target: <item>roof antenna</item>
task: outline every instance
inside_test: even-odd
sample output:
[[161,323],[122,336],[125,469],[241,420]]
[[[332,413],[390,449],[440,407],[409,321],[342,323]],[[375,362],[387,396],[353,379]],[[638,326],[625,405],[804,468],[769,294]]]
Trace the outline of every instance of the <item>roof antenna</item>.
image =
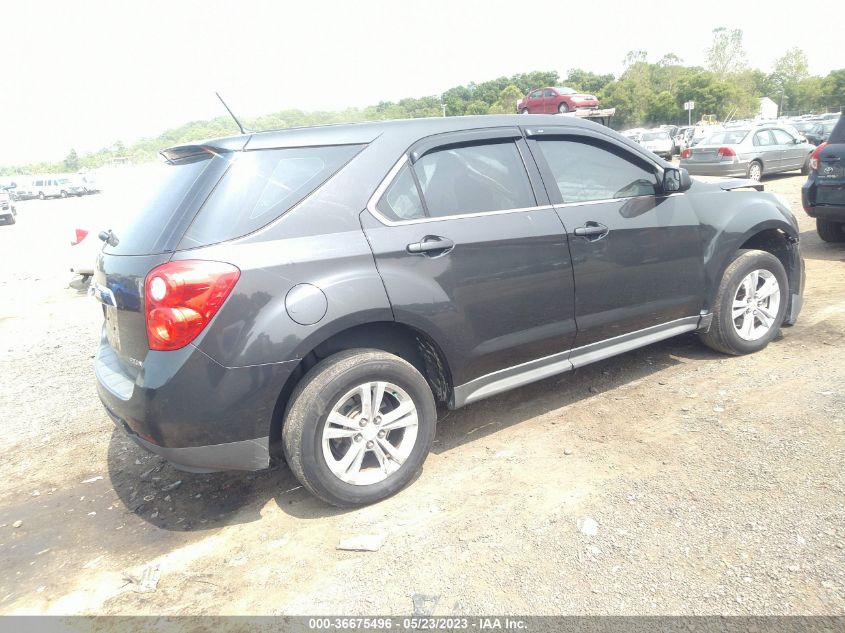
[[252,130],[246,129],[228,106],[219,93],[215,92],[215,96],[216,95],[235,122],[239,129],[242,134],[246,134],[253,131]]

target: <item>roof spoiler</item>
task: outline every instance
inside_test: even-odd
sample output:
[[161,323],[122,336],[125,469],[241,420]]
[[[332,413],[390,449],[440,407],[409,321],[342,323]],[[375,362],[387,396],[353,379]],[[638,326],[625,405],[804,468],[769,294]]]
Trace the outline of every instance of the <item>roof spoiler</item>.
[[735,189],[750,188],[760,192],[764,191],[764,185],[758,181],[747,179],[730,179],[719,183],[720,188],[726,191],[730,191]]

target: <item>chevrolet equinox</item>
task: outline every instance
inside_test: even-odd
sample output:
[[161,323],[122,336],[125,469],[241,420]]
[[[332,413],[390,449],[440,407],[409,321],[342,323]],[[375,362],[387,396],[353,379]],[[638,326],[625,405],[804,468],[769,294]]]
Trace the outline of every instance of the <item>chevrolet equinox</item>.
[[727,354],[747,354],[764,348],[801,310],[804,275],[796,222],[786,202],[748,181],[699,182],[612,130],[572,118],[509,115],[426,119],[328,126],[247,134],[165,149],[164,181],[138,207],[126,227],[103,232],[91,293],[103,304],[104,324],[95,362],[98,392],[110,417],[139,444],[188,472],[265,468],[278,442],[292,471],[308,490],[330,504],[349,507],[374,502],[402,490],[422,467],[435,435],[438,405],[454,408],[685,332],[697,332],[705,344]]

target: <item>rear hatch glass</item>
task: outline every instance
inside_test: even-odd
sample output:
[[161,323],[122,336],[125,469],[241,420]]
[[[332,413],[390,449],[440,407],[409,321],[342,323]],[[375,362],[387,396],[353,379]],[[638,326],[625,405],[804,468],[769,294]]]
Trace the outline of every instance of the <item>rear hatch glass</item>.
[[229,165],[229,155],[204,151],[200,151],[176,162],[142,166],[123,172],[110,189],[108,196],[118,208],[114,209],[114,220],[109,227],[113,230],[118,243],[106,245],[103,252],[114,255],[138,255],[157,254],[173,251],[192,218]]

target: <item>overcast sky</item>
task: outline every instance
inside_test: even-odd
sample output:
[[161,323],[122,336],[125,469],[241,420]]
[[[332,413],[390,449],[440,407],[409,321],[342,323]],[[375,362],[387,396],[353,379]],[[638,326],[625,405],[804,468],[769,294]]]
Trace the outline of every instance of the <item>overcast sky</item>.
[[769,71],[775,59],[795,45],[807,52],[811,73],[824,74],[845,64],[840,45],[845,6],[838,0],[815,12],[750,2],[646,2],[608,0],[566,1],[359,0],[306,2],[258,1],[85,1],[3,0],[0,10],[0,47],[4,80],[0,85],[0,165],[62,159],[72,146],[79,152],[96,150],[118,139],[131,142],[192,120],[210,118],[224,113],[212,92],[218,89],[238,114],[248,117],[287,108],[338,109],[405,97],[438,94],[451,86],[534,70],[557,70],[563,75],[572,67],[619,75],[627,50],[645,49],[653,62],[669,51],[679,55],[686,64],[703,64],[713,27],[742,28],[750,65]]

